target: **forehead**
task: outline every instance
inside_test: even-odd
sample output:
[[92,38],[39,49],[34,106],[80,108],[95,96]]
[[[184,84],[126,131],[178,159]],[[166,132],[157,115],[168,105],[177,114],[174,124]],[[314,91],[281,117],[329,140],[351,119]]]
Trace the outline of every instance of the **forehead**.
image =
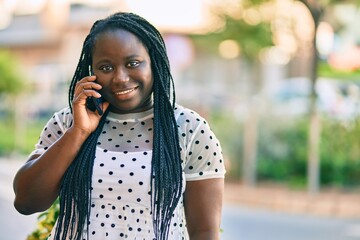
[[106,48],[115,50],[115,48],[120,47],[124,50],[131,48],[137,48],[142,47],[146,49],[147,51],[147,48],[143,42],[134,34],[126,30],[122,29],[108,29],[102,32],[101,32],[95,37],[93,47],[93,52],[94,54],[96,50],[98,50]]

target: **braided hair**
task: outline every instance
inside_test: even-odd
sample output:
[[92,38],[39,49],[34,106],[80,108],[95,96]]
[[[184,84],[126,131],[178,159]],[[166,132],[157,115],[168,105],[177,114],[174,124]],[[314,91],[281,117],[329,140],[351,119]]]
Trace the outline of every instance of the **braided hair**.
[[[120,12],[113,14],[106,18],[95,22],[84,42],[80,58],[69,88],[69,105],[71,109],[76,82],[88,75],[88,68],[92,62],[93,48],[98,36],[102,33],[119,29],[127,30],[138,37],[147,49],[150,57],[153,77],[154,121],[153,152],[151,166],[151,206],[154,232],[156,239],[166,240],[168,236],[171,219],[182,193],[182,174],[180,150],[177,125],[174,114],[175,100],[174,82],[170,72],[170,67],[163,38],[157,29],[147,21],[136,14]],[[103,128],[108,111],[106,111],[102,117],[96,129],[83,144],[78,154],[64,175],[60,191],[60,212],[55,236],[56,240],[64,240],[67,236],[73,239],[80,240],[85,226],[88,231],[88,223],[91,207],[91,189],[92,173],[97,140]]]

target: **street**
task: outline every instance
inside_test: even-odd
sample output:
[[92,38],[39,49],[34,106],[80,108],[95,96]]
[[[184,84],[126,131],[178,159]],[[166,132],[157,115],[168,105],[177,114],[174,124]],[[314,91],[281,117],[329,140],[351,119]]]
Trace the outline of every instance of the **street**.
[[[308,216],[297,214],[280,213],[267,210],[254,209],[236,204],[237,205],[226,203],[223,210],[222,229],[221,240],[351,240],[360,239],[360,219],[340,219],[320,217]],[[12,191],[12,180],[15,172],[19,165],[18,163],[4,161],[0,161],[0,240],[24,240],[29,233],[35,228],[37,214],[29,216],[24,216],[16,212],[12,203],[14,195]]]
[[246,207],[225,204],[223,212],[223,218],[222,227],[223,231],[221,240],[349,240],[360,239],[360,220],[335,219],[309,216],[294,214],[281,213],[264,210],[246,208]]

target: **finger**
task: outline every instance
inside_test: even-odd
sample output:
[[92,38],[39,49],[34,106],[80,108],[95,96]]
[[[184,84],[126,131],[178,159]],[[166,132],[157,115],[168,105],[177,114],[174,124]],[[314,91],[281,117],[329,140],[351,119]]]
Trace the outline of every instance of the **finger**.
[[100,98],[101,96],[102,95],[98,92],[94,90],[90,89],[82,89],[82,93],[81,91],[80,95],[83,95],[87,97],[91,97]]
[[91,90],[96,89],[94,90],[99,90],[103,87],[99,84],[94,82],[84,82],[80,81],[76,84],[75,89],[75,90],[74,94],[77,95],[81,93],[84,89],[87,90]]
[[94,82],[96,80],[96,76],[94,75],[92,76],[87,76],[78,81],[77,83],[92,82]]
[[80,89],[82,90],[78,90],[74,96],[73,103],[81,103],[85,104],[87,98],[90,97],[100,98],[102,95],[98,92],[94,90],[88,89],[90,90],[84,89]]
[[87,89],[92,89],[99,90],[103,87],[99,84],[94,82],[87,82],[83,83],[80,83],[78,87],[80,88]]

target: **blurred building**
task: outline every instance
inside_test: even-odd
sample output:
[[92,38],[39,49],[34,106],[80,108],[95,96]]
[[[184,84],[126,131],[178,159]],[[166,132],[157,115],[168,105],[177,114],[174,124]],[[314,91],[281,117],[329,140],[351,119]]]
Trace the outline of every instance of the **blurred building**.
[[[58,109],[66,105],[67,85],[73,74],[80,54],[83,41],[88,33],[92,23],[97,19],[108,15],[111,10],[114,6],[93,7],[85,4],[72,4],[65,1],[45,1],[39,9],[33,13],[20,8],[18,11],[14,9],[7,26],[3,26],[0,30],[0,48],[8,49],[15,55],[21,64],[19,69],[31,84],[31,93],[27,93],[32,97],[27,98],[26,107],[30,114],[43,111]],[[121,9],[121,1],[118,1],[118,8]]]
[[[184,18],[170,21],[163,21],[155,14],[150,15],[150,10],[144,7],[150,4],[143,2],[137,4],[127,0],[111,1],[112,0],[98,2],[94,1],[64,1],[48,0],[23,2],[22,1],[6,1],[0,1],[0,12],[3,16],[0,20],[0,49],[9,50],[19,61],[21,65],[19,70],[31,85],[31,90],[25,94],[24,108],[29,115],[47,114],[67,105],[68,84],[74,73],[84,40],[95,20],[108,16],[111,12],[122,11],[130,11],[130,8],[135,8],[140,4],[146,5],[136,12],[145,17],[161,30],[163,34],[167,47],[174,77],[178,90],[179,98],[197,105],[206,104],[217,97],[208,95],[209,92],[218,92],[220,84],[225,86],[226,82],[218,80],[225,78],[220,76],[214,81],[210,80],[216,78],[212,71],[205,71],[209,67],[203,61],[222,61],[218,58],[209,59],[205,56],[185,74],[184,69],[194,64],[194,47],[191,41],[186,37],[186,33],[203,31],[209,23],[209,19],[204,20],[204,16],[200,17],[203,7],[200,2],[194,5],[194,9],[183,13],[194,22],[187,21],[183,22]],[[183,3],[172,7],[168,14],[173,13],[181,8],[185,11],[189,3]],[[200,99],[196,97],[200,94],[207,97]],[[159,0],[153,4],[163,2]],[[197,12],[192,12],[195,8]],[[197,103],[194,99],[199,99]],[[10,6],[11,2],[15,4]]]
[[[209,26],[214,25],[204,9],[211,0],[201,0],[194,2],[190,0],[176,1],[177,4],[162,0],[147,1],[115,0],[96,1],[92,0],[44,0],[14,1],[0,0],[0,48],[7,49],[16,56],[21,64],[19,69],[31,84],[31,91],[25,94],[24,109],[31,115],[51,113],[56,110],[67,105],[67,89],[76,67],[84,39],[94,21],[116,11],[126,11],[133,10],[146,18],[161,30],[165,39],[177,90],[177,98],[179,102],[200,109],[216,108],[233,112],[237,117],[242,118],[246,111],[246,103],[249,99],[248,89],[253,77],[249,72],[249,67],[238,54],[230,58],[223,57],[199,51],[187,37],[188,33],[208,31]],[[271,103],[265,99],[283,86],[282,81],[294,76],[306,76],[309,69],[309,55],[308,47],[309,43],[307,39],[300,41],[304,45],[299,47],[299,55],[293,56],[291,60],[276,48],[267,51],[267,56],[260,67],[262,82],[261,90],[257,93],[262,96],[252,96],[255,102],[264,97],[263,103]],[[286,29],[278,39],[284,39],[283,49],[289,50],[294,49],[289,33]],[[285,21],[293,12],[283,10],[277,21],[279,29],[283,26]],[[307,21],[301,21],[300,36],[305,37],[303,30],[309,28]],[[257,106],[261,111],[272,110],[259,102]],[[181,19],[174,16],[180,11]],[[237,52],[230,48],[230,54]],[[286,1],[279,1],[286,5]],[[164,11],[165,7],[171,10]],[[157,7],[150,9],[153,5]]]

